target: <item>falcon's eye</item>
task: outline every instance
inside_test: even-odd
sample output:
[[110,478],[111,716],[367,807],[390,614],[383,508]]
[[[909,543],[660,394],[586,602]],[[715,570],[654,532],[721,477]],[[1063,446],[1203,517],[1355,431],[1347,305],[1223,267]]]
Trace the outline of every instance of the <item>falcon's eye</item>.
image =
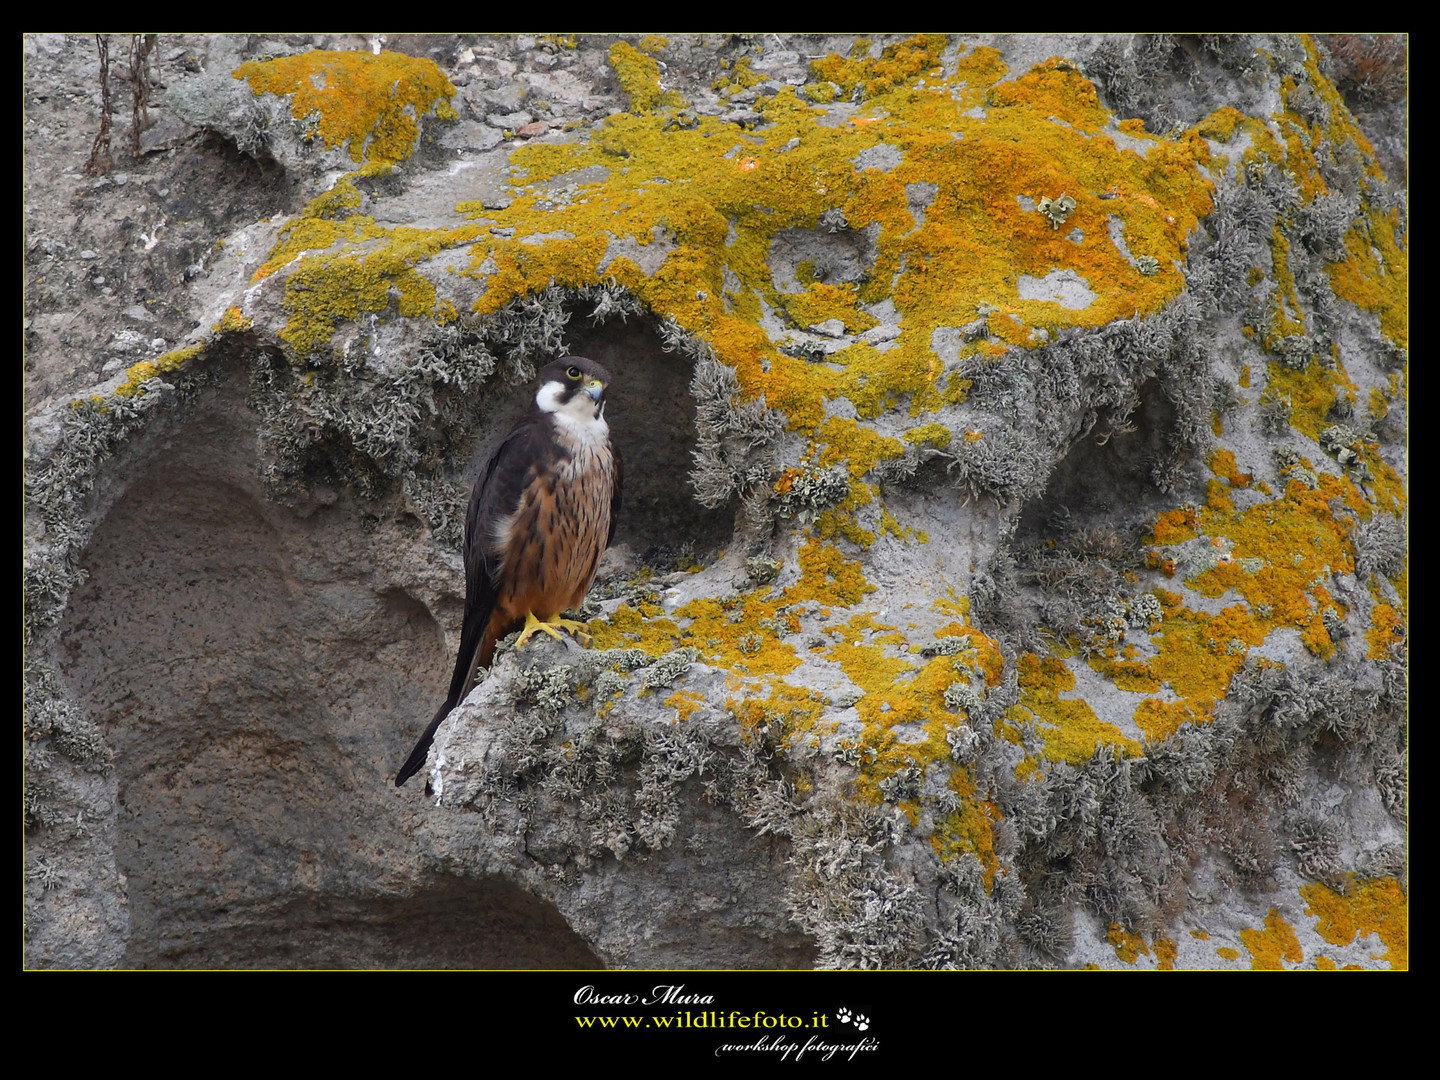
[[572,380],[578,380],[581,378],[582,374],[581,370],[575,366],[570,366],[566,372],[568,378]]

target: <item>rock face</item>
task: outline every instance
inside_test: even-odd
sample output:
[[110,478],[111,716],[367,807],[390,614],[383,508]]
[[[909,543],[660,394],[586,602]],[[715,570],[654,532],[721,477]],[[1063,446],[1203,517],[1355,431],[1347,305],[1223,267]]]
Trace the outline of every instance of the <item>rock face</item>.
[[[32,966],[862,967],[1406,965],[1408,234],[1403,155],[1405,42],[1381,38],[139,38],[27,37],[26,961]],[[616,373],[607,413],[626,460],[625,512],[586,608],[591,648],[542,641],[508,652],[441,728],[426,772],[398,791],[389,781],[445,691],[464,600],[459,548],[466,499],[479,466],[527,404],[534,370],[569,351]]]

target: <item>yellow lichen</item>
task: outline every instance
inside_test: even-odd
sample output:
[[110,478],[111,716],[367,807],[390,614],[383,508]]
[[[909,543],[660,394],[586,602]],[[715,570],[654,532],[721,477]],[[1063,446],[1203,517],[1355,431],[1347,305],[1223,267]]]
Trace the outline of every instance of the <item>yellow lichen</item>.
[[801,579],[785,593],[784,604],[809,599],[831,604],[846,605],[858,604],[867,593],[875,592],[875,587],[866,582],[860,561],[846,559],[838,549],[817,540],[808,540],[801,546],[798,555],[801,572]]
[[1156,936],[1153,941],[1153,947],[1156,955],[1156,970],[1174,970],[1175,961],[1178,955],[1178,945],[1173,939]]
[[[631,111],[638,114],[648,114],[661,105],[679,106],[684,103],[676,93],[662,89],[658,62],[624,41],[611,46],[609,60],[623,91],[628,97]],[[653,36],[641,42],[644,49],[648,41],[651,50],[658,51],[664,44],[656,45]]]
[[1235,130],[1247,117],[1234,107],[1226,105],[1216,110],[1197,124],[1196,129],[1203,137],[1225,143],[1229,142]]
[[[803,435],[816,435],[825,423],[824,398],[848,398],[864,420],[907,400],[913,414],[964,397],[963,381],[949,376],[930,346],[930,333],[983,304],[1020,318],[1019,343],[1034,347],[1029,329],[1101,324],[1164,305],[1184,284],[1176,276],[1142,277],[1109,243],[1072,243],[1020,207],[1017,195],[1116,189],[1118,198],[1101,203],[1083,198],[1073,220],[1087,235],[1104,236],[1111,216],[1124,221],[1128,242],[1141,243],[1165,264],[1183,257],[1186,234],[1210,204],[1208,183],[1194,166],[1203,149],[1190,142],[1154,140],[1146,159],[1076,130],[1103,122],[1091,85],[1070,66],[1050,62],[1013,85],[995,86],[1006,72],[992,49],[967,53],[949,79],[932,70],[942,39],[919,38],[878,57],[826,58],[816,66],[851,89],[864,83],[882,114],[836,128],[789,88],[759,102],[769,126],[743,135],[707,116],[690,129],[643,111],[655,84],[654,61],[626,45],[615,55],[630,65],[643,115],[618,114],[582,144],[519,147],[511,158],[529,186],[592,165],[606,171],[567,206],[549,209],[537,225],[538,190],[523,188],[510,206],[486,217],[521,231],[569,232],[584,242],[553,239],[527,246],[523,265],[511,264],[517,243],[477,245],[471,264],[488,285],[476,311],[491,312],[529,289],[595,279],[610,236],[648,244],[658,231],[675,249],[648,277],[627,259],[615,259],[605,269],[649,306],[709,342],[719,359],[736,369],[747,396],[763,396]],[[851,219],[879,225],[874,264],[861,283],[818,281],[801,269],[799,289],[781,290],[767,266],[772,242],[782,228],[814,228],[822,211],[838,207]],[[886,351],[856,342],[817,366],[782,353],[757,326],[761,302],[801,323],[838,317],[852,334],[872,323],[860,305],[890,298],[901,313],[906,332]],[[1017,273],[1043,276],[1056,266],[1072,268],[1089,280],[1099,299],[1080,313],[1018,298]],[[909,209],[906,184],[938,181],[948,195],[931,206],[920,228]],[[884,141],[903,158],[891,172],[853,169],[852,158]],[[980,340],[962,348],[989,356],[993,343]],[[847,443],[839,453],[871,457],[866,448]],[[841,424],[824,433],[845,442]]]
[[773,680],[766,684],[769,692],[764,698],[754,695],[739,699],[733,698],[727,699],[727,706],[738,722],[742,731],[749,739],[763,734],[782,744],[786,733],[813,730],[823,714],[825,702],[821,696],[812,691],[790,685],[779,680]]
[[936,423],[930,423],[909,429],[904,434],[904,441],[915,445],[926,446],[943,449],[949,444],[953,436],[951,429],[942,424]]
[[1140,955],[1150,956],[1150,950],[1142,934],[1128,932],[1117,923],[1111,923],[1107,933],[1107,939],[1114,948],[1118,959],[1127,964],[1134,964]]
[[1305,914],[1318,917],[1316,931],[1325,940],[1335,945],[1347,945],[1368,934],[1376,934],[1387,951],[1372,957],[1389,963],[1392,969],[1408,971],[1408,901],[1398,881],[1392,878],[1367,881],[1351,877],[1343,894],[1320,883],[1307,884],[1299,890],[1307,905]]
[[198,343],[164,354],[153,361],[147,361],[136,364],[126,370],[126,379],[114,392],[118,397],[130,397],[143,392],[143,384],[164,374],[177,371],[187,362],[201,352],[204,347],[204,343]]
[[1208,721],[1209,717],[1202,714],[1197,716],[1186,702],[1169,702],[1156,698],[1149,698],[1139,704],[1134,714],[1134,721],[1150,742],[1158,742],[1170,736],[1186,722],[1197,723]]
[[1284,970],[1283,960],[1293,964],[1302,962],[1304,955],[1293,928],[1281,917],[1276,908],[1271,908],[1265,920],[1265,927],[1262,931],[1248,928],[1241,931],[1241,941],[1252,955],[1252,970]]
[[1378,603],[1373,606],[1371,616],[1371,624],[1367,631],[1367,658],[1377,660],[1392,659],[1394,652],[1404,643],[1406,632],[1405,621],[1401,613],[1389,604]]
[[705,697],[701,694],[693,691],[683,690],[677,690],[664,700],[664,704],[668,707],[676,709],[678,722],[685,723],[694,712],[705,708],[707,704]]
[[1114,725],[1100,720],[1088,702],[1081,698],[1067,699],[1058,695],[1075,688],[1075,676],[1061,659],[1054,657],[1044,658],[1030,652],[1021,656],[1018,662],[1021,696],[1015,710],[1032,715],[1041,725],[1039,730],[1045,741],[1044,755],[1048,760],[1082,764],[1089,760],[1100,745],[1110,746],[1128,755],[1140,756],[1144,749],[1138,742],[1126,736]]
[[253,324],[251,319],[244,316],[239,306],[232,306],[225,311],[220,321],[212,325],[212,329],[215,333],[230,332],[243,332],[249,330]]
[[418,118],[434,108],[443,119],[456,117],[447,100],[457,91],[433,61],[397,53],[339,52],[316,50],[302,54],[242,64],[233,72],[235,78],[247,80],[254,94],[293,95],[292,115],[331,148],[346,146],[353,161],[395,162],[411,156],[419,136]]

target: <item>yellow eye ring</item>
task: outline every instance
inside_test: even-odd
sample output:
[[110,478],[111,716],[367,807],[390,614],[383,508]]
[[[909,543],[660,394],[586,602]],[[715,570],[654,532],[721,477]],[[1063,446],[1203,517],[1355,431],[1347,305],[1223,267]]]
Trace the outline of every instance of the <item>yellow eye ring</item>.
[[566,370],[567,377],[573,380],[578,380],[581,378],[582,374],[581,370],[575,366],[571,366]]

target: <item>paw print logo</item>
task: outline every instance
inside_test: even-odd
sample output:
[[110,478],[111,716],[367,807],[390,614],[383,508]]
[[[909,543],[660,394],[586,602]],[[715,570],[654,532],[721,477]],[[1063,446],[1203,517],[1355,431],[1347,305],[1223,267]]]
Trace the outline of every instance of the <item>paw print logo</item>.
[[855,1014],[855,1022],[856,1030],[861,1031],[867,1030],[870,1025],[870,1019],[862,1014]]
[[848,1009],[842,1007],[837,1010],[837,1017],[842,1024],[848,1024],[851,1019],[851,1014]]

